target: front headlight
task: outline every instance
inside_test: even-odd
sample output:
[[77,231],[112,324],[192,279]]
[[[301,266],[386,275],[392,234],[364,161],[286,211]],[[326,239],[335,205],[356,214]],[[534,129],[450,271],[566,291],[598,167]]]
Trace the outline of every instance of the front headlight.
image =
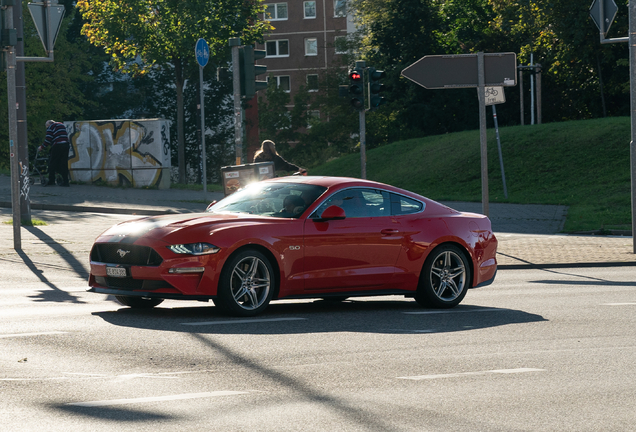
[[220,248],[214,245],[207,243],[192,243],[190,244],[186,244],[172,245],[167,247],[173,252],[179,254],[203,255],[208,254],[214,254],[220,251]]

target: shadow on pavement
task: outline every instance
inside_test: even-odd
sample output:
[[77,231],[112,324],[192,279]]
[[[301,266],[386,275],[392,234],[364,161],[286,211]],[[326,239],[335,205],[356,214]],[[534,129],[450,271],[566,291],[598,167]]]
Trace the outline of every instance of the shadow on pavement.
[[414,305],[413,301],[375,300],[334,302],[319,300],[313,302],[272,304],[264,314],[254,318],[230,318],[220,315],[214,307],[157,308],[148,310],[122,309],[112,312],[98,312],[93,314],[116,326],[163,331],[185,332],[215,354],[219,354],[238,371],[249,371],[289,390],[299,400],[304,400],[350,419],[367,430],[389,431],[397,430],[381,416],[354,405],[344,398],[335,396],[284,371],[267,366],[259,359],[258,354],[248,355],[232,349],[214,336],[224,334],[272,335],[279,334],[308,334],[338,332],[356,332],[389,334],[404,333],[436,333],[462,331],[513,324],[547,321],[540,316],[521,311],[461,305],[451,310],[427,310]]
[[322,300],[300,303],[272,303],[265,313],[253,318],[236,318],[223,315],[214,307],[188,307],[141,309],[122,308],[118,310],[92,313],[109,323],[118,326],[164,331],[206,334],[295,334],[345,332],[397,334],[441,333],[463,331],[516,324],[546,321],[543,317],[517,310],[492,308],[464,305],[448,310],[422,309],[411,301],[360,301],[350,300],[337,303]]
[[159,413],[122,408],[122,407],[117,408],[101,406],[97,407],[86,407],[63,404],[53,404],[48,407],[66,412],[70,414],[99,419],[130,423],[139,423],[151,421],[177,421],[180,419],[168,415]]
[[[30,271],[39,278],[41,282],[48,286],[51,289],[41,290],[39,295],[28,296],[38,302],[54,302],[85,303],[75,296],[65,291],[58,288],[55,283],[48,280],[43,273],[24,251],[17,251],[19,256]],[[52,238],[36,227],[27,227],[23,227],[44,243],[48,245],[64,259],[72,270],[81,277],[87,278],[89,273],[82,263],[76,259],[70,251],[58,243]]]
[[28,296],[35,301],[40,302],[76,303],[81,304],[86,303],[77,297],[57,287],[56,284],[50,281],[43,275],[43,271],[39,269],[35,263],[31,260],[27,254],[22,251],[18,251],[18,254],[30,271],[39,278],[41,282],[48,286],[51,289],[41,290],[39,295]]

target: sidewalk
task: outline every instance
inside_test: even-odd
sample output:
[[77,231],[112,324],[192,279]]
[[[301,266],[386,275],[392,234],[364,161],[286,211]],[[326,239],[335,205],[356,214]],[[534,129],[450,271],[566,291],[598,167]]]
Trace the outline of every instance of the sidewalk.
[[[47,221],[47,226],[21,229],[23,251],[28,254],[54,251],[59,254],[69,253],[83,255],[85,259],[96,236],[115,222],[136,216],[172,213],[186,213],[203,211],[211,201],[224,198],[221,192],[208,192],[204,198],[203,191],[127,189],[81,185],[72,185],[68,188],[33,185],[29,192],[33,217]],[[524,205],[492,203],[490,207],[490,219],[499,242],[498,261],[500,269],[529,268],[555,268],[562,267],[636,265],[636,257],[633,253],[632,237],[607,236],[569,235],[557,234],[563,227],[567,210],[566,206]],[[11,194],[9,176],[0,175],[0,223],[11,219]],[[13,252],[13,233],[11,224],[0,224],[0,256]],[[481,212],[481,203],[448,202],[447,205],[460,211]],[[103,214],[120,215],[107,217]]]

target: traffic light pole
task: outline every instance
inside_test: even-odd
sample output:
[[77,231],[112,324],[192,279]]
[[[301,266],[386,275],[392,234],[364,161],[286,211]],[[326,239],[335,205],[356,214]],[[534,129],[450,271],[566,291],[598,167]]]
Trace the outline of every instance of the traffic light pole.
[[[13,219],[13,227],[14,249],[17,251],[21,250],[21,221],[20,198],[20,172],[17,128],[16,91],[16,46],[8,46],[6,51],[7,69],[7,90],[8,108],[10,157],[11,179],[11,184]],[[5,12],[5,19],[4,28],[9,29],[13,29],[13,6],[8,6]]]
[[598,1],[598,17],[593,10],[597,0],[592,3],[591,14],[599,29],[600,33],[600,44],[611,43],[628,42],[629,48],[630,70],[630,100],[631,122],[630,160],[631,194],[632,250],[636,255],[636,0],[629,0],[628,5],[628,37],[606,39],[606,35],[617,11],[605,11],[605,1]]
[[242,118],[241,95],[240,83],[239,50],[241,42],[240,38],[232,38],[228,41],[231,48],[233,75],[233,86],[234,108],[235,145],[235,152],[236,160],[235,165],[242,165]]
[[478,88],[479,112],[480,134],[481,166],[482,200],[482,213],[487,216],[489,216],[489,197],[488,174],[487,145],[486,107],[485,106],[485,77],[484,56],[484,52],[478,52]]
[[361,179],[367,179],[366,172],[366,141],[365,110],[361,110],[359,113],[360,140],[361,167]]

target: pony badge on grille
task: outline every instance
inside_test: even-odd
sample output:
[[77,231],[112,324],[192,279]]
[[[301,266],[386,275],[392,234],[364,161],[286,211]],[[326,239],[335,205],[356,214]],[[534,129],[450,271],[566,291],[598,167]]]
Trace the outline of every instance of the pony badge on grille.
[[118,249],[117,252],[121,258],[126,257],[124,256],[131,252],[130,251],[121,249]]

